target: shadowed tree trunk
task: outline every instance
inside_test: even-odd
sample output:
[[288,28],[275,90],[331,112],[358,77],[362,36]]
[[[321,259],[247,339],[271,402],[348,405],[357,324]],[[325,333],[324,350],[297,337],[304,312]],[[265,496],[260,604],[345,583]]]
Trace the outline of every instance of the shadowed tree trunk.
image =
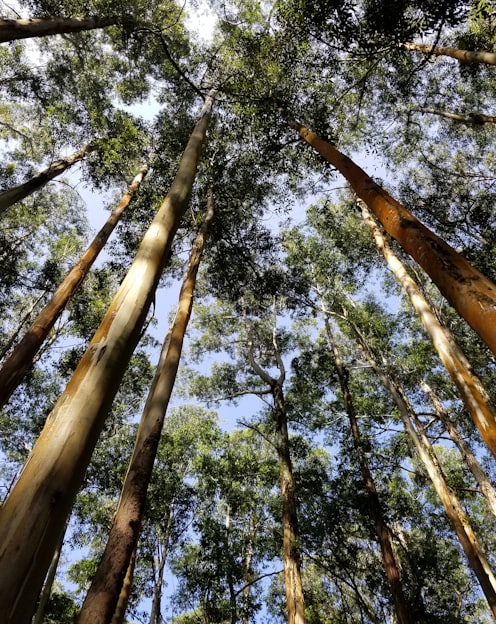
[[440,56],[445,56],[453,58],[465,63],[478,63],[496,65],[496,53],[481,51],[469,51],[451,47],[435,46],[428,44],[406,42],[408,43],[401,43],[400,47],[407,50],[420,52],[431,55]]
[[0,19],[0,43],[19,39],[77,32],[107,27],[118,23],[117,17],[102,17],[94,16],[92,17],[78,18],[60,17],[17,19]]
[[378,542],[380,547],[387,581],[391,593],[398,624],[415,624],[418,620],[407,601],[404,594],[400,571],[394,552],[390,529],[387,524],[374,480],[370,470],[366,453],[363,444],[359,428],[354,405],[348,382],[348,371],[345,366],[333,335],[327,315],[324,320],[327,340],[334,356],[334,361],[345,408],[350,424],[354,446],[360,467],[363,482],[369,503],[368,507],[371,518],[374,524]]
[[[361,198],[382,224],[386,230],[401,246],[426,272],[449,302],[482,338],[496,356],[496,285],[474,268],[456,251],[421,223],[405,208],[376,183],[357,165],[349,158],[340,152],[331,144],[297,122],[289,121],[290,126],[294,128],[306,142],[310,145],[345,177],[358,197]],[[280,110],[284,117],[286,111]]]
[[490,451],[496,458],[496,411],[487,392],[448,328],[441,324],[427,301],[399,259],[394,253],[363,201],[358,200],[362,213],[363,218],[373,236],[377,246],[414,307],[442,362],[458,389],[468,411]]
[[5,624],[26,624],[32,616],[41,586],[61,532],[83,478],[94,448],[139,337],[164,267],[170,257],[173,239],[188,205],[199,159],[210,117],[213,98],[208,97],[181,159],[177,173],[169,192],[144,237],[133,262],[102,322],[61,397],[48,417],[47,422],[15,485],[0,512],[0,610]]
[[148,169],[147,164],[138,173],[120,202],[114,209],[105,223],[86,250],[63,280],[51,298],[38,315],[19,343],[7,359],[0,370],[0,407],[6,403],[13,392],[22,381],[25,375],[32,365],[36,354],[69,300],[83,281],[97,257],[137,191]]
[[9,207],[44,187],[49,182],[64,172],[76,163],[80,161],[89,153],[95,149],[94,145],[88,144],[71,155],[54,161],[49,167],[22,183],[12,188],[0,192],[0,215],[4,213]]
[[[123,486],[121,496],[104,552],[78,618],[78,624],[109,624],[115,609],[132,553],[136,547],[140,531],[146,501],[146,497],[167,408],[172,393],[181,355],[183,341],[191,313],[197,274],[209,225],[213,217],[213,199],[209,197],[206,217],[195,240],[188,267],[179,296],[179,303],[174,321],[165,339],[155,375],[141,419],[133,452]],[[154,600],[156,616],[149,621],[155,624],[160,618],[159,604]]]
[[484,552],[475,535],[468,519],[455,493],[449,486],[434,451],[416,414],[401,387],[387,370],[387,366],[382,367],[377,362],[373,353],[368,344],[366,339],[355,324],[350,321],[350,325],[369,363],[380,379],[385,388],[390,392],[396,404],[409,439],[426,471],[451,523],[466,556],[468,563],[478,580],[494,618],[496,619],[496,580]]
[[136,547],[132,553],[128,567],[114,613],[112,617],[111,624],[124,624],[124,620],[131,592],[133,582],[136,559]]

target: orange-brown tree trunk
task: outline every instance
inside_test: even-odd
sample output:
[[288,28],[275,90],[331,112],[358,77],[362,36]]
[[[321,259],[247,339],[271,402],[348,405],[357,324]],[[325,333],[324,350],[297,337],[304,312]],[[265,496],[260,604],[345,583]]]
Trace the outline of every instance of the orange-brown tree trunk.
[[19,39],[69,33],[102,28],[118,23],[117,17],[104,17],[92,16],[94,17],[76,18],[57,17],[43,18],[17,19],[0,19],[0,43]]
[[111,213],[106,222],[97,234],[89,246],[60,284],[50,300],[39,313],[19,343],[9,356],[0,370],[0,407],[6,403],[13,392],[22,381],[26,373],[30,368],[37,353],[58,318],[65,308],[67,303],[85,278],[94,262],[137,191],[148,169],[147,164],[138,173],[119,203]]
[[421,223],[405,208],[376,183],[356,164],[331,144],[297,122],[288,122],[299,134],[308,143],[344,176],[350,184],[357,196],[361,198],[382,224],[385,229],[426,272],[449,302],[483,339],[496,356],[496,285],[469,264],[461,255]]
[[208,97],[181,159],[177,173],[169,192],[144,237],[133,262],[103,320],[62,395],[49,416],[47,422],[14,487],[0,511],[0,611],[5,624],[27,624],[32,616],[41,586],[66,518],[69,513],[102,428],[140,334],[164,267],[170,257],[172,242],[188,204],[200,155],[211,113],[212,97]]
[[447,56],[465,63],[478,63],[496,65],[496,53],[481,51],[469,51],[451,47],[435,46],[427,44],[407,42],[400,44],[400,47],[412,51],[418,51],[426,54],[430,54],[438,56]]
[[121,495],[104,552],[78,618],[78,624],[110,624],[119,596],[131,556],[137,545],[146,501],[146,497],[166,412],[173,388],[179,364],[185,334],[191,313],[197,274],[204,246],[205,236],[213,215],[213,200],[209,197],[207,214],[195,241],[186,273],[179,296],[179,303],[174,321],[165,339],[155,375],[142,416],[128,470],[124,481]]
[[95,149],[95,146],[90,143],[69,156],[54,161],[49,167],[22,183],[12,188],[0,192],[0,215],[4,213],[9,207],[44,187],[49,182],[64,172],[76,163],[80,161],[89,153]]
[[441,324],[415,282],[391,248],[364,203],[359,200],[363,218],[373,236],[377,246],[386,260],[393,273],[409,298],[433,344],[443,364],[457,387],[471,417],[490,451],[496,458],[496,409],[482,383],[473,370],[465,355],[456,342],[448,328]]
[[391,533],[385,519],[377,490],[368,462],[357,420],[353,399],[348,385],[348,371],[345,366],[333,335],[327,316],[324,320],[328,343],[333,353],[336,370],[346,411],[350,424],[354,446],[360,468],[365,489],[369,503],[370,516],[374,524],[378,542],[380,547],[387,581],[390,589],[398,624],[415,624],[418,620],[407,601],[404,594],[400,571],[394,552]]

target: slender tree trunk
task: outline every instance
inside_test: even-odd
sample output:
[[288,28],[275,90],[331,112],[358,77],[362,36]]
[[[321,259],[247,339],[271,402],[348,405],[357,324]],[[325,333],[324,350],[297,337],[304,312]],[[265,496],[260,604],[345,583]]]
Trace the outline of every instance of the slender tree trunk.
[[208,227],[213,215],[213,199],[209,197],[207,215],[195,241],[184,281],[180,293],[176,316],[164,342],[159,362],[143,413],[137,435],[133,453],[123,485],[121,496],[104,552],[93,581],[84,601],[78,620],[78,624],[107,624],[111,621],[131,554],[138,540],[145,505],[148,486],[150,480],[166,412],[174,384],[181,354],[182,346],[192,307],[196,278]]
[[165,567],[168,555],[170,538],[174,519],[174,503],[171,503],[168,513],[166,528],[164,535],[161,539],[162,543],[162,548],[159,547],[159,551],[157,571],[157,577],[154,584],[152,605],[150,613],[149,624],[162,624],[161,605],[163,584],[164,580]]
[[117,17],[104,17],[92,16],[94,17],[76,18],[59,17],[41,18],[19,19],[0,19],[0,43],[19,39],[77,32],[107,27],[118,23]]
[[6,624],[25,624],[31,618],[41,586],[66,518],[69,513],[116,392],[139,337],[164,267],[170,257],[173,238],[187,207],[202,146],[208,125],[213,97],[209,97],[183,154],[176,176],[169,192],[143,239],[134,261],[113,300],[102,322],[61,397],[55,406],[17,482],[0,512],[0,612]]
[[49,167],[22,183],[12,188],[0,192],[0,215],[4,213],[9,207],[44,187],[49,182],[64,172],[76,163],[80,161],[89,153],[95,149],[94,145],[90,143],[71,155],[54,161]]
[[486,123],[496,123],[496,116],[477,113],[471,113],[464,115],[434,108],[423,107],[421,108],[415,108],[410,110],[426,114],[432,114],[452,120],[470,125],[482,125]]
[[256,534],[256,526],[252,515],[250,518],[248,541],[246,547],[244,562],[244,577],[245,585],[242,591],[243,600],[241,624],[249,624],[250,599],[251,587],[253,580],[253,575],[252,564],[254,549],[254,542]]
[[363,218],[373,236],[378,247],[398,281],[409,298],[433,344],[443,364],[457,387],[470,415],[490,451],[496,458],[496,409],[482,383],[473,371],[472,367],[447,327],[441,324],[415,282],[410,276],[401,262],[392,250],[367,208],[364,202],[359,200]]
[[423,391],[430,399],[438,417],[443,424],[451,439],[455,443],[464,459],[467,466],[476,480],[492,514],[496,516],[496,492],[483,468],[451,420],[441,401],[431,388],[425,381],[421,381],[420,386]]
[[[229,591],[229,600],[230,620],[230,624],[237,624],[237,607],[236,594],[232,578],[232,575],[229,570],[227,573],[227,583]],[[225,534],[224,545],[226,556],[229,552],[230,547],[229,540],[229,535],[231,527],[231,521],[230,508],[228,504],[227,508],[225,524]]]
[[496,53],[481,51],[469,51],[451,47],[434,46],[429,44],[415,43],[408,42],[400,44],[400,47],[412,51],[418,51],[427,54],[438,56],[447,56],[458,60],[465,63],[478,63],[496,65]]
[[40,312],[23,337],[8,358],[0,370],[0,407],[6,403],[13,392],[21,382],[33,363],[33,359],[69,300],[83,281],[135,194],[148,170],[148,165],[144,165],[136,176],[119,203],[114,209],[104,225],[97,234],[89,246],[60,284],[50,300]]
[[459,254],[420,222],[398,202],[376,183],[356,164],[340,152],[331,144],[297,122],[288,122],[305,140],[347,179],[357,196],[361,198],[380,221],[386,230],[427,273],[450,303],[483,339],[496,356],[496,285],[475,269]]
[[275,324],[274,322],[273,340],[274,354],[280,374],[278,379],[273,378],[256,361],[253,352],[253,344],[250,336],[248,343],[248,360],[254,371],[270,388],[273,399],[273,405],[275,428],[275,446],[278,456],[281,503],[282,503],[283,565],[288,615],[288,624],[306,624],[299,544],[299,535],[296,492],[293,473],[289,441],[287,413],[283,391],[283,385],[285,378],[285,369],[275,337]]
[[356,326],[351,322],[352,328],[371,366],[379,377],[384,386],[391,394],[397,406],[407,434],[419,457],[441,501],[469,563],[479,582],[490,608],[491,612],[496,621],[496,580],[485,555],[474,533],[467,517],[458,499],[453,491],[448,485],[440,465],[421,424],[402,389],[397,382],[378,365],[364,337]]
[[112,617],[111,624],[124,624],[125,616],[131,592],[134,576],[134,571],[136,562],[137,548],[135,548],[132,553],[126,574],[113,616]]
[[278,454],[280,486],[282,506],[283,552],[283,563],[288,613],[288,624],[305,624],[304,598],[301,574],[301,567],[299,547],[298,542],[299,538],[296,493],[289,447],[289,439],[287,423],[287,415],[282,387],[275,383],[272,387],[276,426],[276,446]]
[[371,473],[359,428],[354,405],[348,382],[348,372],[344,364],[334,338],[328,318],[325,317],[325,326],[328,342],[334,356],[335,365],[346,411],[349,419],[355,449],[360,467],[362,478],[368,498],[370,514],[374,524],[378,541],[381,551],[387,581],[390,589],[398,624],[414,624],[418,619],[408,604],[404,594],[400,571],[395,555],[390,530],[385,519],[376,486]]
[[60,539],[53,556],[40,596],[36,611],[31,624],[43,624],[46,607],[50,597],[60,558],[68,522],[66,522],[66,525]]

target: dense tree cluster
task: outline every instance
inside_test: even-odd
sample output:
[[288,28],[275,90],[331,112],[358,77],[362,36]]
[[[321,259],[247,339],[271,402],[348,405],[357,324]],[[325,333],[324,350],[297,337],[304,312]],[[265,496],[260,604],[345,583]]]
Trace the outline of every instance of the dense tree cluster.
[[213,37],[205,39],[195,7],[169,0],[29,0],[0,4],[0,454],[2,498],[0,517],[0,619],[7,624],[134,624],[246,624],[269,621],[297,624],[479,624],[496,621],[496,393],[496,224],[495,121],[496,10],[491,0],[304,0],[204,2],[216,19]]

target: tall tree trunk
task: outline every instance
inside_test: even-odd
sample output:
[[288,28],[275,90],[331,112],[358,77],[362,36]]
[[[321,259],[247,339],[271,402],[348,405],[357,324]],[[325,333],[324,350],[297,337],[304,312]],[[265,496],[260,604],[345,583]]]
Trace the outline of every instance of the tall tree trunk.
[[148,165],[144,165],[140,170],[119,203],[111,213],[106,222],[97,234],[89,246],[63,280],[49,301],[40,312],[23,337],[7,359],[0,370],[0,407],[6,403],[13,392],[21,382],[27,372],[33,364],[33,359],[69,300],[83,281],[132,199],[148,170]]
[[331,144],[297,122],[289,121],[290,125],[319,153],[347,179],[357,196],[361,198],[380,221],[386,230],[427,273],[450,303],[483,339],[496,356],[496,285],[475,269],[459,254],[420,222],[398,202],[376,183],[356,164],[340,152]]
[[276,340],[274,321],[273,340],[274,355],[280,373],[278,379],[274,378],[259,365],[254,356],[252,339],[249,330],[248,350],[247,355],[249,363],[254,371],[269,387],[272,395],[275,429],[275,447],[278,455],[280,490],[282,509],[283,565],[288,615],[288,624],[306,624],[299,544],[299,536],[296,492],[290,451],[287,414],[283,390],[283,385],[285,378],[285,369]]
[[252,564],[254,549],[254,542],[257,530],[253,517],[251,514],[249,524],[248,541],[247,541],[244,560],[244,577],[245,585],[242,591],[243,602],[242,611],[241,624],[249,624],[250,599],[251,587],[253,580],[253,575]]
[[305,624],[304,598],[301,574],[300,554],[298,541],[299,537],[296,494],[289,445],[289,440],[285,402],[281,384],[273,384],[272,389],[276,426],[276,446],[278,454],[280,486],[282,506],[283,552],[283,563],[288,613],[288,624]]
[[345,366],[335,340],[327,315],[324,320],[328,343],[333,353],[336,370],[346,411],[350,424],[353,441],[369,503],[370,516],[374,524],[378,542],[381,550],[382,558],[387,580],[393,600],[394,608],[398,624],[413,624],[419,620],[410,607],[404,594],[400,571],[394,552],[391,533],[384,516],[381,504],[375,483],[369,467],[367,456],[362,442],[362,438],[359,428],[354,405],[348,382],[348,371]]
[[131,592],[134,576],[134,570],[136,562],[137,548],[135,548],[132,553],[117,603],[114,613],[112,617],[111,624],[124,624],[124,620]]
[[159,555],[157,561],[157,576],[154,582],[152,605],[150,612],[149,624],[162,624],[161,605],[165,568],[169,549],[169,545],[174,518],[174,503],[172,502],[169,507],[166,528],[165,532],[161,539],[162,547],[159,546]]
[[44,187],[49,182],[64,172],[76,163],[80,161],[89,153],[95,149],[94,145],[90,143],[69,156],[54,161],[49,167],[22,183],[12,188],[0,192],[0,215],[4,213],[9,207]]
[[372,234],[378,247],[398,281],[409,298],[433,344],[443,364],[457,387],[471,417],[490,451],[496,458],[496,409],[482,383],[473,370],[465,355],[456,342],[448,328],[441,324],[415,282],[408,273],[404,266],[389,245],[363,201],[358,200],[364,220]]
[[444,426],[450,437],[458,448],[468,468],[474,477],[486,501],[491,512],[496,516],[496,492],[483,468],[458,430],[453,423],[439,398],[425,381],[421,381],[420,386],[423,391],[430,399],[434,407],[437,416]]
[[452,120],[470,125],[482,125],[486,123],[496,123],[496,116],[477,113],[469,113],[464,115],[434,108],[424,107],[419,108],[414,108],[410,110],[426,114],[432,114]]
[[448,485],[433,449],[417,416],[399,384],[378,364],[363,335],[354,323],[350,323],[370,365],[379,377],[384,386],[391,394],[397,406],[407,434],[421,461],[446,512],[469,563],[478,580],[494,618],[496,619],[496,580],[485,555],[474,533],[467,517],[455,493]]
[[0,43],[19,39],[77,32],[107,27],[118,23],[117,17],[103,17],[93,16],[82,18],[60,17],[18,19],[0,19]]
[[164,267],[170,257],[173,238],[187,207],[201,150],[211,113],[212,97],[208,97],[181,159],[178,171],[168,194],[144,237],[133,262],[102,322],[61,397],[55,406],[17,482],[0,512],[0,612],[6,624],[23,624],[29,622],[35,607],[37,597],[66,518],[69,513],[102,428],[140,334]]
[[481,51],[469,51],[451,47],[435,46],[428,44],[407,42],[400,44],[400,47],[412,51],[418,51],[426,54],[440,56],[447,56],[458,60],[465,63],[478,63],[496,65],[496,53]]
[[[237,616],[237,608],[236,593],[232,577],[231,571],[227,570],[227,583],[229,591],[229,602],[230,620],[230,624],[237,624],[238,619]],[[227,507],[225,524],[224,545],[226,556],[229,552],[230,547],[229,540],[229,535],[231,527],[231,523],[230,506],[228,505]]]
[[147,491],[163,426],[165,415],[173,388],[180,359],[183,341],[191,313],[197,273],[203,251],[206,233],[213,216],[213,199],[209,196],[207,214],[194,243],[186,275],[181,288],[176,316],[164,342],[158,365],[142,416],[133,452],[124,482],[118,507],[113,519],[112,526],[102,558],[85,599],[78,620],[78,624],[108,624],[112,618],[132,552],[137,544],[146,500]]

